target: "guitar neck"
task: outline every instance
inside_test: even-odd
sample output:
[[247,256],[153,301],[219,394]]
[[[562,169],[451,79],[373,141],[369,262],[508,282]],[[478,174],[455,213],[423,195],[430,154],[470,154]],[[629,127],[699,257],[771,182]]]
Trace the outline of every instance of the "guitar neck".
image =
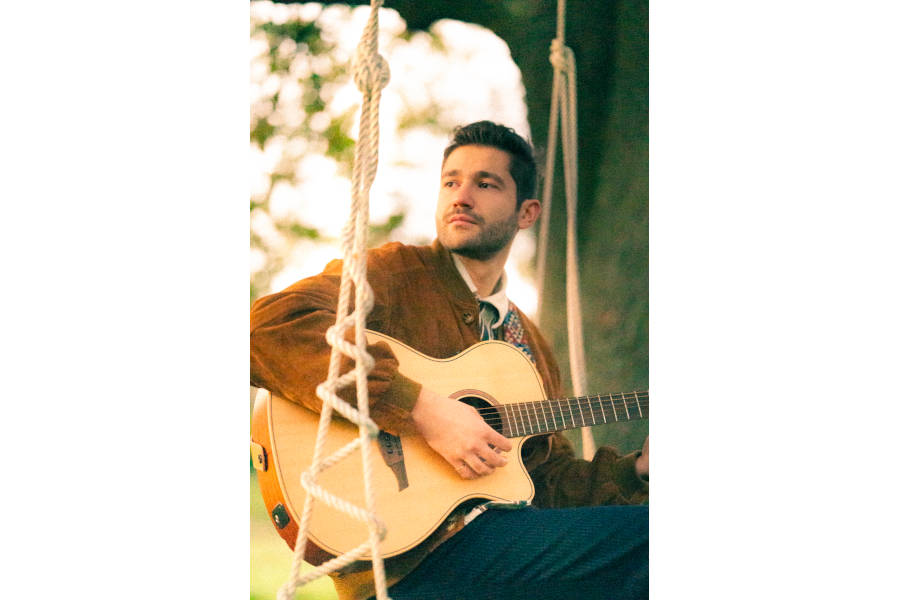
[[514,403],[499,405],[488,410],[497,414],[484,416],[488,422],[495,421],[499,415],[503,435],[512,438],[637,419],[649,418],[649,392],[630,392],[626,393],[545,400],[534,402]]

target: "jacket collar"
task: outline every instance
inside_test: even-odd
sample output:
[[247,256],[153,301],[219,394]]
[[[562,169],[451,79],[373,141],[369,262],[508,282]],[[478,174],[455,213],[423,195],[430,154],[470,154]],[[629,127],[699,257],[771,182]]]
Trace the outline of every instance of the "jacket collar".
[[431,247],[434,252],[436,270],[440,279],[445,285],[450,295],[455,301],[469,305],[477,304],[477,300],[475,295],[469,288],[457,269],[450,253],[446,248],[445,249],[436,238],[432,243]]
[[484,302],[492,305],[497,311],[499,315],[494,327],[499,327],[504,321],[509,310],[509,301],[506,295],[507,279],[505,271],[503,270],[493,293],[485,297],[480,296],[477,291],[476,286],[467,272],[465,267],[457,255],[450,253],[451,260],[468,287],[476,297],[479,302]]

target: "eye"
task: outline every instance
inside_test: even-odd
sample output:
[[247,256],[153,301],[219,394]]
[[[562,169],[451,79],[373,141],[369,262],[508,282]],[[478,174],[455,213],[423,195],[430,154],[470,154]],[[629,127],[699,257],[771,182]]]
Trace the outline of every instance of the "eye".
[[452,180],[448,180],[443,183],[443,187],[449,188],[453,187],[456,183],[456,182]]
[[497,186],[491,182],[487,181],[483,181],[478,184],[480,188],[484,189],[489,188],[496,188]]

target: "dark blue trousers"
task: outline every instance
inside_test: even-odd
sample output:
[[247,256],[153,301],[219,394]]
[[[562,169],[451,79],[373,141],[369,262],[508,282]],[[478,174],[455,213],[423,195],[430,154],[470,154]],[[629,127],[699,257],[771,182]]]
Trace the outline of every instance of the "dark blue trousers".
[[496,600],[581,599],[626,600],[648,598],[648,506],[600,506],[568,509],[550,509],[488,510],[428,556],[415,570],[388,591],[392,600]]

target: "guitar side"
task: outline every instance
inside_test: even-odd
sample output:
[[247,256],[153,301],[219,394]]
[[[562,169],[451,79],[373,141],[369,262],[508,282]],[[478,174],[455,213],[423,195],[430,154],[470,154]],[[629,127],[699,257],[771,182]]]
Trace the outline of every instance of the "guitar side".
[[[395,556],[411,549],[426,539],[460,503],[477,498],[507,502],[529,501],[535,491],[521,458],[521,447],[526,438],[514,438],[509,463],[489,476],[465,481],[418,436],[401,436],[403,463],[409,486],[402,488],[397,477],[384,461],[376,441],[370,444],[377,513],[386,525],[388,533],[381,546],[383,557]],[[544,394],[539,375],[526,356],[511,346],[501,342],[480,343],[449,359],[434,359],[382,334],[368,332],[369,342],[387,341],[398,359],[401,373],[450,398],[476,398],[487,404],[496,405],[543,400]],[[254,441],[264,447],[269,459],[266,471],[257,471],[260,488],[270,516],[276,511],[280,517],[275,528],[293,549],[306,492],[300,483],[300,474],[311,464],[319,415],[293,402],[262,392],[257,398],[254,410],[252,436]],[[367,526],[317,500],[310,523],[306,559],[314,565],[351,549],[368,539]],[[319,475],[319,483],[331,492],[361,507],[365,506],[361,456],[357,453]],[[330,454],[359,436],[356,426],[335,417],[328,432],[325,454]]]

